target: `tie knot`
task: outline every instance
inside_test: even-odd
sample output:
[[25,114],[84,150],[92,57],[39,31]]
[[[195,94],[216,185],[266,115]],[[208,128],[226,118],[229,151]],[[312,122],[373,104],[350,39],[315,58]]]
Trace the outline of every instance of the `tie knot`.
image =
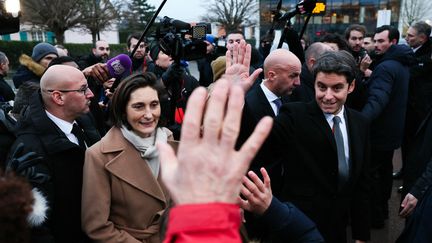
[[341,118],[337,116],[335,116],[333,117],[333,121],[335,124],[339,124],[341,122]]
[[75,134],[77,132],[82,132],[82,130],[81,129],[77,123],[75,123],[74,122],[73,127],[71,132]]
[[278,98],[273,101],[278,109],[279,111],[280,106],[281,108],[282,102],[280,98]]

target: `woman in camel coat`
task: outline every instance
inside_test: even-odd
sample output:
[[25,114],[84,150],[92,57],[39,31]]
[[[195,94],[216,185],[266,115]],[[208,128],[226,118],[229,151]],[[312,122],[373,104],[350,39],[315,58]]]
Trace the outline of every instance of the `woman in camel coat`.
[[82,221],[83,229],[94,242],[123,242],[127,243],[140,242],[160,242],[159,235],[159,229],[160,217],[167,207],[168,199],[168,194],[161,181],[160,174],[160,164],[154,142],[166,142],[172,139],[172,134],[168,129],[157,127],[161,112],[159,98],[163,89],[158,83],[154,74],[134,74],[122,82],[114,94],[110,115],[114,125],[102,140],[87,150],[84,168],[82,202]]

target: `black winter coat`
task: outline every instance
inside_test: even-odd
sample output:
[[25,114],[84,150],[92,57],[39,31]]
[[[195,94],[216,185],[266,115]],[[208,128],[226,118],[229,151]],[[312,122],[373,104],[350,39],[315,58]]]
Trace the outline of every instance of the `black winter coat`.
[[398,45],[392,45],[382,57],[379,61],[370,78],[368,84],[368,95],[367,102],[361,111],[371,123],[371,144],[372,148],[380,150],[390,150],[397,149],[401,144],[404,127],[408,93],[409,75],[409,67],[414,61],[412,50],[408,46]]
[[[43,158],[42,162],[33,167],[36,173],[43,175],[44,180],[34,180],[34,178],[28,178],[34,187],[40,190],[46,198],[48,202],[49,209],[47,213],[45,222],[41,225],[32,227],[31,241],[48,243],[51,242],[62,242],[69,243],[87,242],[87,238],[81,229],[81,200],[82,178],[85,150],[70,141],[66,136],[48,117],[43,106],[40,94],[38,92],[32,95],[29,106],[18,125],[17,134],[17,138],[10,151],[14,151],[18,144],[24,143],[24,152],[34,151]],[[85,115],[76,120],[85,133],[85,140],[88,147],[100,140],[99,134],[90,121],[88,117]]]

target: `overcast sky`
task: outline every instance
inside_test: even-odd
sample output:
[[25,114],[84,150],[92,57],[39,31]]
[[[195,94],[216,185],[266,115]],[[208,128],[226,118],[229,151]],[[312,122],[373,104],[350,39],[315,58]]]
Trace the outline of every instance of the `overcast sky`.
[[[205,8],[205,3],[210,1],[208,0],[167,0],[163,8],[159,14],[160,17],[166,16],[177,19],[187,22],[200,22],[200,16],[204,16],[206,11]],[[148,0],[148,3],[152,5],[157,9],[162,2],[162,0]]]

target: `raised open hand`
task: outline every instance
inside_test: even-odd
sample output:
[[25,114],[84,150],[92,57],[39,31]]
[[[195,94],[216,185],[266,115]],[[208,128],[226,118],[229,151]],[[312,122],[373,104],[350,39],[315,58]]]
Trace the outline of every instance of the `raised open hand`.
[[[207,91],[203,88],[197,88],[192,94],[189,100],[183,124],[181,138],[177,154],[176,156],[173,150],[168,144],[157,144],[160,152],[162,178],[171,193],[174,200],[177,204],[205,203],[214,202],[236,203],[242,185],[241,181],[248,168],[251,161],[267,136],[271,128],[272,119],[268,117],[263,119],[257,126],[255,130],[239,151],[234,149],[239,131],[244,97],[242,89],[236,85],[231,85],[229,80],[222,78],[217,82],[206,107]],[[202,136],[201,127],[203,121]]]
[[231,84],[239,84],[245,92],[250,89],[254,82],[262,71],[262,69],[260,68],[256,70],[251,74],[249,74],[251,57],[251,44],[246,44],[245,40],[241,40],[240,44],[234,42],[232,49],[226,52],[226,65],[225,78],[233,82]]

